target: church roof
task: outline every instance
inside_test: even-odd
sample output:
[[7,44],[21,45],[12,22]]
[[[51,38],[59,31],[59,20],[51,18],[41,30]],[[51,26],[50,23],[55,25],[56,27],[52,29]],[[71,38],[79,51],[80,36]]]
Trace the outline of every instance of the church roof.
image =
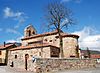
[[0,45],[0,50],[3,50],[11,46],[16,45],[14,44],[4,44],[6,45],[2,44],[4,45]]
[[[20,40],[25,40],[35,38],[45,36],[51,35],[58,34],[58,31],[56,29],[55,31],[43,33],[44,34],[37,34],[33,36],[25,37]],[[70,34],[65,33],[61,32],[62,37],[75,37],[79,38],[79,36],[78,35]]]
[[35,45],[37,44],[33,45],[23,46],[21,46],[14,48],[10,49],[11,51],[20,50],[30,49],[35,48],[39,48],[48,47],[52,47],[59,48],[59,47],[49,44],[39,44]]

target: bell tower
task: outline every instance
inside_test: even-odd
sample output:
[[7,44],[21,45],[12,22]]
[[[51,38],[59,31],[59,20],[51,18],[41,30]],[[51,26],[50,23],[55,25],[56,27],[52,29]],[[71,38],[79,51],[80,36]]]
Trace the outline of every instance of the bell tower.
[[24,30],[24,37],[28,37],[32,36],[36,34],[36,30],[35,29],[32,25],[28,25]]

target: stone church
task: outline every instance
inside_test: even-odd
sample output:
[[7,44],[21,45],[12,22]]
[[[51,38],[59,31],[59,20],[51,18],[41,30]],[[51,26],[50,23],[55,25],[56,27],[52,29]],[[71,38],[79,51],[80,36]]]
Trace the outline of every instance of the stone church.
[[[31,25],[30,25],[26,27],[24,31],[24,38],[21,39],[22,46],[21,46],[14,48],[10,49],[9,52],[8,58],[9,62],[8,60],[8,65],[13,64],[14,64],[14,67],[21,68],[19,67],[24,68],[27,70],[27,67],[26,66],[28,62],[32,60],[33,57],[38,58],[60,58],[59,53],[60,55],[59,41],[60,41],[59,39],[58,32],[59,31],[55,30],[54,31],[41,34],[37,34],[36,29]],[[79,36],[78,35],[65,33],[62,30],[61,33],[60,33],[62,37],[63,43],[63,50],[64,58],[77,58],[79,57],[78,50],[79,50],[78,45],[78,40]]]

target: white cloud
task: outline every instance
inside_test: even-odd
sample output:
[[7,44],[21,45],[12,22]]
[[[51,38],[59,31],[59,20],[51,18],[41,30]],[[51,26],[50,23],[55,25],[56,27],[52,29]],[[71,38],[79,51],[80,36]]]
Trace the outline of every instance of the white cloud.
[[63,0],[60,2],[69,2],[73,0],[71,0]]
[[4,17],[7,18],[13,18],[11,19],[15,20],[19,22],[13,27],[16,29],[20,27],[20,25],[22,25],[28,17],[26,16],[24,12],[16,11],[16,12],[9,7],[7,7],[3,10],[4,14]]
[[26,20],[28,17],[22,18],[24,17],[20,17],[20,18],[16,26],[14,26],[15,29],[19,28]]
[[61,3],[68,2],[72,2],[72,1],[76,3],[79,3],[83,0],[61,0]]
[[72,34],[78,34],[80,36],[79,40],[81,40],[81,41],[88,36],[91,35],[91,31],[93,33],[94,30],[90,27],[84,27],[81,31],[77,31]]
[[79,41],[80,48],[81,47],[85,47],[83,48],[89,47],[91,49],[96,50],[100,50],[100,34],[92,34],[96,32],[94,31],[98,31],[93,29],[94,28],[88,27],[84,27],[84,29],[83,30],[74,32],[73,34],[76,34],[80,36]]
[[13,43],[18,42],[18,41],[11,39],[13,40],[7,40],[6,43]]
[[8,43],[15,43],[16,42],[21,43],[21,38],[22,40],[23,36],[16,38],[16,40],[14,39],[5,41]]
[[4,29],[0,28],[0,32],[1,31]]
[[81,3],[82,0],[75,0],[76,3]]
[[14,29],[8,28],[7,27],[6,32],[16,34],[21,36],[21,33],[20,33]]
[[88,36],[81,41],[80,44],[81,47],[87,47],[94,48],[94,50],[96,46],[100,51],[100,35],[93,35],[95,36],[91,35],[93,36]]
[[62,26],[69,22],[70,21],[66,18],[64,21],[63,20],[61,24]]
[[4,10],[4,17],[6,18],[10,17],[17,18],[23,15],[25,13],[21,12],[15,12],[12,10],[10,9],[12,8],[6,7]]

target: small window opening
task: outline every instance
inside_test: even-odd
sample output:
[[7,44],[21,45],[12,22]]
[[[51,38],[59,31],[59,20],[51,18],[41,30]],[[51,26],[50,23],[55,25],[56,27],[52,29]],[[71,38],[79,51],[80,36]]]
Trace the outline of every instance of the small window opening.
[[15,55],[15,59],[17,59],[17,55]]
[[34,34],[35,34],[34,30],[33,33]]
[[59,38],[59,36],[55,36],[55,38]]
[[72,55],[69,57],[73,58],[76,57]]
[[29,36],[31,36],[31,31],[29,29]]
[[0,51],[0,55],[2,55],[2,51]]
[[47,41],[47,39],[44,40]]
[[52,40],[49,41],[52,42]]

